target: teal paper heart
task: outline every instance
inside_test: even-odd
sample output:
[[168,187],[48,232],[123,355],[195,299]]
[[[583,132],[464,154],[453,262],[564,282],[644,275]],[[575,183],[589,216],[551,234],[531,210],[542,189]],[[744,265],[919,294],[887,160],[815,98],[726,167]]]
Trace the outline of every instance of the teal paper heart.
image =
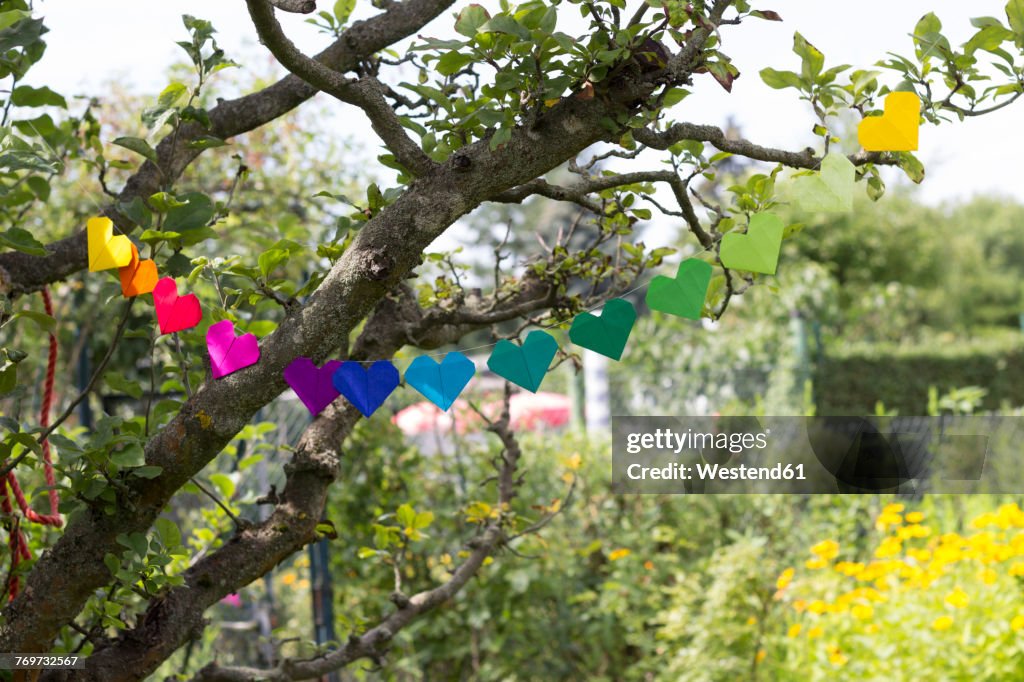
[[647,306],[654,310],[693,320],[700,320],[713,269],[710,264],[702,260],[690,258],[681,262],[674,279],[663,276],[658,276],[652,279],[646,295]]
[[588,312],[579,313],[574,320],[569,332],[570,340],[577,345],[616,360],[620,359],[637,316],[633,303],[622,299],[612,299],[605,304],[600,317]]
[[531,392],[537,392],[558,349],[558,344],[550,334],[538,330],[530,333],[520,347],[508,340],[502,340],[497,343],[487,363],[491,371]]
[[777,216],[770,213],[758,213],[751,217],[746,235],[732,232],[725,235],[721,240],[720,258],[723,265],[728,268],[772,275],[776,272],[781,243],[784,231],[784,222]]

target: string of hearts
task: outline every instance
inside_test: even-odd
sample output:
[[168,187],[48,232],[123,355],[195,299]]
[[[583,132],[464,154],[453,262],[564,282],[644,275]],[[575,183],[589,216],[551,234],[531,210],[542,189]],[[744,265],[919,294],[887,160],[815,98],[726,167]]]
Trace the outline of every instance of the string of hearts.
[[[180,295],[173,277],[160,278],[153,260],[141,260],[136,246],[124,235],[113,236],[113,223],[106,217],[95,217],[87,222],[89,271],[118,268],[124,297],[132,297],[152,292],[160,334],[170,334],[196,327],[202,319],[201,305],[195,294]],[[367,417],[374,413],[401,382],[398,370],[389,360],[374,361],[364,368],[364,362],[331,360],[318,367],[309,357],[297,357],[285,369],[282,376],[314,417],[341,395]],[[794,177],[783,197],[803,212],[849,212],[853,208],[855,167],[843,154],[827,153],[816,173]],[[772,212],[760,212],[750,218],[746,233],[730,232],[722,237],[718,256],[724,268],[775,275],[784,231],[784,222]],[[520,344],[500,339],[494,346],[486,365],[492,372],[526,390],[538,391],[559,348],[556,339],[544,330],[534,330]],[[892,92],[886,96],[883,115],[864,118],[858,129],[858,140],[866,151],[916,151],[918,144],[920,100],[913,92]],[[700,319],[713,269],[709,262],[692,256],[679,264],[675,277],[655,276],[648,285],[645,301],[650,309],[692,320]],[[600,315],[584,311],[573,319],[568,336],[573,344],[619,361],[638,315],[632,302],[618,297],[606,302]],[[415,358],[405,372],[405,382],[447,412],[475,374],[475,364],[461,352],[447,352],[441,363],[426,355]],[[259,342],[251,332],[237,337],[230,319],[211,324],[205,337],[214,380],[258,363],[260,356]]]

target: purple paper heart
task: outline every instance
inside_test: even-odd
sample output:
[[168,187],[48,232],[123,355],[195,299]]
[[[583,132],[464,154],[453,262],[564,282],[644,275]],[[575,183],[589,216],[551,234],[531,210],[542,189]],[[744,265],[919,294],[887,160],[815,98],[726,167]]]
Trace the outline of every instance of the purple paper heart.
[[332,383],[332,375],[342,365],[342,361],[332,360],[325,362],[323,366],[318,368],[310,358],[300,356],[293,360],[283,372],[286,381],[314,417],[317,415],[339,396]]
[[398,385],[400,380],[399,373],[391,362],[382,360],[373,363],[369,368],[364,368],[360,362],[343,362],[333,375],[333,386],[353,404],[364,416],[368,417],[377,410]]
[[254,334],[249,333],[236,337],[234,333],[234,323],[228,319],[209,326],[206,337],[212,375],[217,379],[254,364],[259,361],[260,353],[257,339]]

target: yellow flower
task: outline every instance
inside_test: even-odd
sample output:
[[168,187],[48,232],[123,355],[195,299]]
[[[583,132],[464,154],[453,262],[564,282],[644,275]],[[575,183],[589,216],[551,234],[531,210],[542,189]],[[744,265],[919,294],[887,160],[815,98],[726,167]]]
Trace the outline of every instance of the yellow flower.
[[882,513],[899,513],[903,512],[905,508],[903,504],[899,503],[890,503],[883,508]]
[[290,571],[283,574],[281,578],[281,582],[285,585],[291,585],[297,581],[297,575],[293,572]]
[[814,639],[819,638],[823,636],[823,628],[819,626],[815,626],[808,629],[807,634],[808,639]]
[[814,570],[815,569],[820,569],[824,568],[828,565],[828,561],[823,558],[816,558],[814,559],[809,559],[805,561],[806,568]]
[[887,558],[897,555],[901,552],[902,548],[901,540],[895,537],[886,537],[879,545],[874,554],[875,558]]
[[821,614],[828,610],[828,605],[824,601],[820,600],[813,600],[807,607],[807,611],[811,613],[817,614]]
[[569,469],[573,471],[579,470],[581,465],[582,461],[581,455],[577,452],[570,456],[563,459],[563,464]]
[[1013,563],[1010,567],[1009,571],[1009,575],[1017,577],[1024,576],[1024,562],[1018,562]]
[[648,560],[644,562],[643,566],[645,569],[649,571],[654,569],[654,563],[650,560]]
[[990,568],[985,568],[980,573],[980,577],[983,583],[987,585],[991,585],[995,583],[998,579],[998,575],[996,571]]
[[631,550],[624,548],[620,548],[612,551],[609,555],[609,561],[615,561],[624,558],[630,555]]
[[792,606],[795,611],[799,612],[803,612],[807,608],[807,604],[805,600],[798,599],[793,602]]
[[949,616],[940,616],[933,621],[932,626],[933,630],[942,631],[949,629],[953,624],[953,619]]
[[781,573],[777,579],[776,584],[777,589],[782,590],[786,588],[791,582],[795,574],[795,570],[792,568],[787,568]]
[[756,655],[756,661],[759,663],[765,660],[767,653],[765,649],[760,649]]
[[963,608],[967,606],[969,602],[969,598],[966,592],[964,592],[959,586],[945,597],[945,602],[946,604],[955,608]]
[[907,523],[920,523],[924,518],[923,512],[916,511],[914,512],[910,512],[905,515],[905,519]]
[[310,581],[307,579],[302,579],[297,582],[296,587],[300,590],[308,590],[310,586]]
[[821,558],[827,560],[833,559],[838,555],[840,546],[839,543],[833,540],[824,540],[811,547],[811,552]]
[[753,616],[749,616],[746,622],[747,625],[755,625],[757,622],[757,618]]
[[870,605],[858,604],[852,607],[851,614],[856,618],[860,620],[866,620],[871,618],[873,614],[873,609]]
[[1010,623],[1010,626],[1013,631],[1018,631],[1024,628],[1024,615],[1018,615],[1013,618]]
[[830,646],[828,649],[828,657],[831,664],[836,667],[841,667],[847,663],[848,659],[837,646]]
[[802,629],[802,624],[796,623],[791,625],[788,629],[787,633],[787,637],[792,638],[798,637]]

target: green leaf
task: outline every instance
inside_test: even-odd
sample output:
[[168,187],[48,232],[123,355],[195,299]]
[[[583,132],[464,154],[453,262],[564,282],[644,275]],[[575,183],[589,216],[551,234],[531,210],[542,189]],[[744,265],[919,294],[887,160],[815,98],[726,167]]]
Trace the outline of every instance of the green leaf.
[[53,333],[56,328],[56,320],[51,316],[39,311],[27,310],[15,312],[11,319],[24,318],[28,319],[35,323],[37,327],[44,332]]
[[471,4],[463,9],[460,13],[455,24],[455,30],[460,34],[471,38],[475,36],[482,26],[483,26],[490,20],[490,16],[484,7],[478,4]]
[[182,233],[204,227],[211,221],[216,212],[213,202],[208,196],[200,192],[191,192],[177,197],[180,202],[186,203],[169,208],[164,224],[164,229]]
[[108,552],[105,555],[103,560],[107,568],[111,575],[115,575],[119,570],[121,563],[120,559],[113,554]]
[[41,35],[49,31],[43,24],[43,19],[23,18],[0,31],[0,54],[18,48],[28,47],[40,40]]
[[1024,0],[1009,0],[1006,5],[1005,10],[1009,25],[1016,37],[1015,44],[1020,48],[1024,48]]
[[497,15],[491,19],[479,29],[482,32],[492,32],[503,33],[515,36],[525,40],[530,40],[531,36],[529,30],[520,24],[513,18],[507,15]]
[[151,479],[159,476],[162,472],[162,468],[158,466],[152,466],[148,465],[138,467],[131,470],[132,475],[147,479]]
[[163,241],[168,241],[180,238],[182,233],[155,230],[149,229],[151,230],[145,230],[139,237],[141,241],[147,244],[154,244]]
[[280,266],[289,260],[290,255],[287,250],[273,248],[263,253],[258,257],[258,264],[260,271],[264,278],[269,278],[271,273],[275,271]]
[[195,139],[189,142],[188,147],[192,149],[204,150],[212,148],[227,146],[228,143],[218,137],[206,135]]
[[209,477],[212,484],[217,488],[221,495],[226,500],[230,500],[234,495],[237,487],[231,477],[223,473],[214,473]]
[[412,527],[416,529],[422,529],[430,526],[434,519],[434,513],[430,511],[424,511],[416,514],[413,521]]
[[120,137],[113,140],[113,144],[120,146],[135,152],[156,163],[158,159],[156,151],[147,141],[141,138],[133,137]]
[[806,88],[806,84],[796,72],[786,71],[781,71],[770,68],[764,68],[758,73],[765,84],[774,89],[793,88],[802,89]]
[[144,465],[145,459],[144,452],[142,446],[138,443],[131,443],[120,450],[111,453],[109,458],[112,463],[119,467],[132,467]]
[[824,63],[824,55],[813,45],[809,42],[797,31],[794,36],[793,52],[800,56],[802,61],[801,75],[809,83],[815,82],[822,70]]
[[355,0],[337,0],[333,7],[333,14],[339,24],[344,24],[348,19],[355,7]]
[[15,88],[11,96],[11,101],[15,106],[28,107],[54,106],[64,108],[68,107],[64,97],[45,86],[37,88],[31,86],[23,85]]
[[163,108],[170,108],[177,104],[188,92],[188,88],[183,84],[179,82],[173,82],[162,91],[158,97],[158,107]]
[[21,228],[13,227],[5,232],[0,232],[0,245],[34,256],[46,256],[48,253],[42,243],[35,239],[31,233]]
[[408,504],[403,504],[397,509],[396,518],[402,528],[414,528],[415,526],[416,514],[412,506]]
[[924,180],[925,174],[925,170],[923,164],[912,154],[908,152],[900,152],[895,154],[899,159],[899,166],[914,183],[919,184]]

